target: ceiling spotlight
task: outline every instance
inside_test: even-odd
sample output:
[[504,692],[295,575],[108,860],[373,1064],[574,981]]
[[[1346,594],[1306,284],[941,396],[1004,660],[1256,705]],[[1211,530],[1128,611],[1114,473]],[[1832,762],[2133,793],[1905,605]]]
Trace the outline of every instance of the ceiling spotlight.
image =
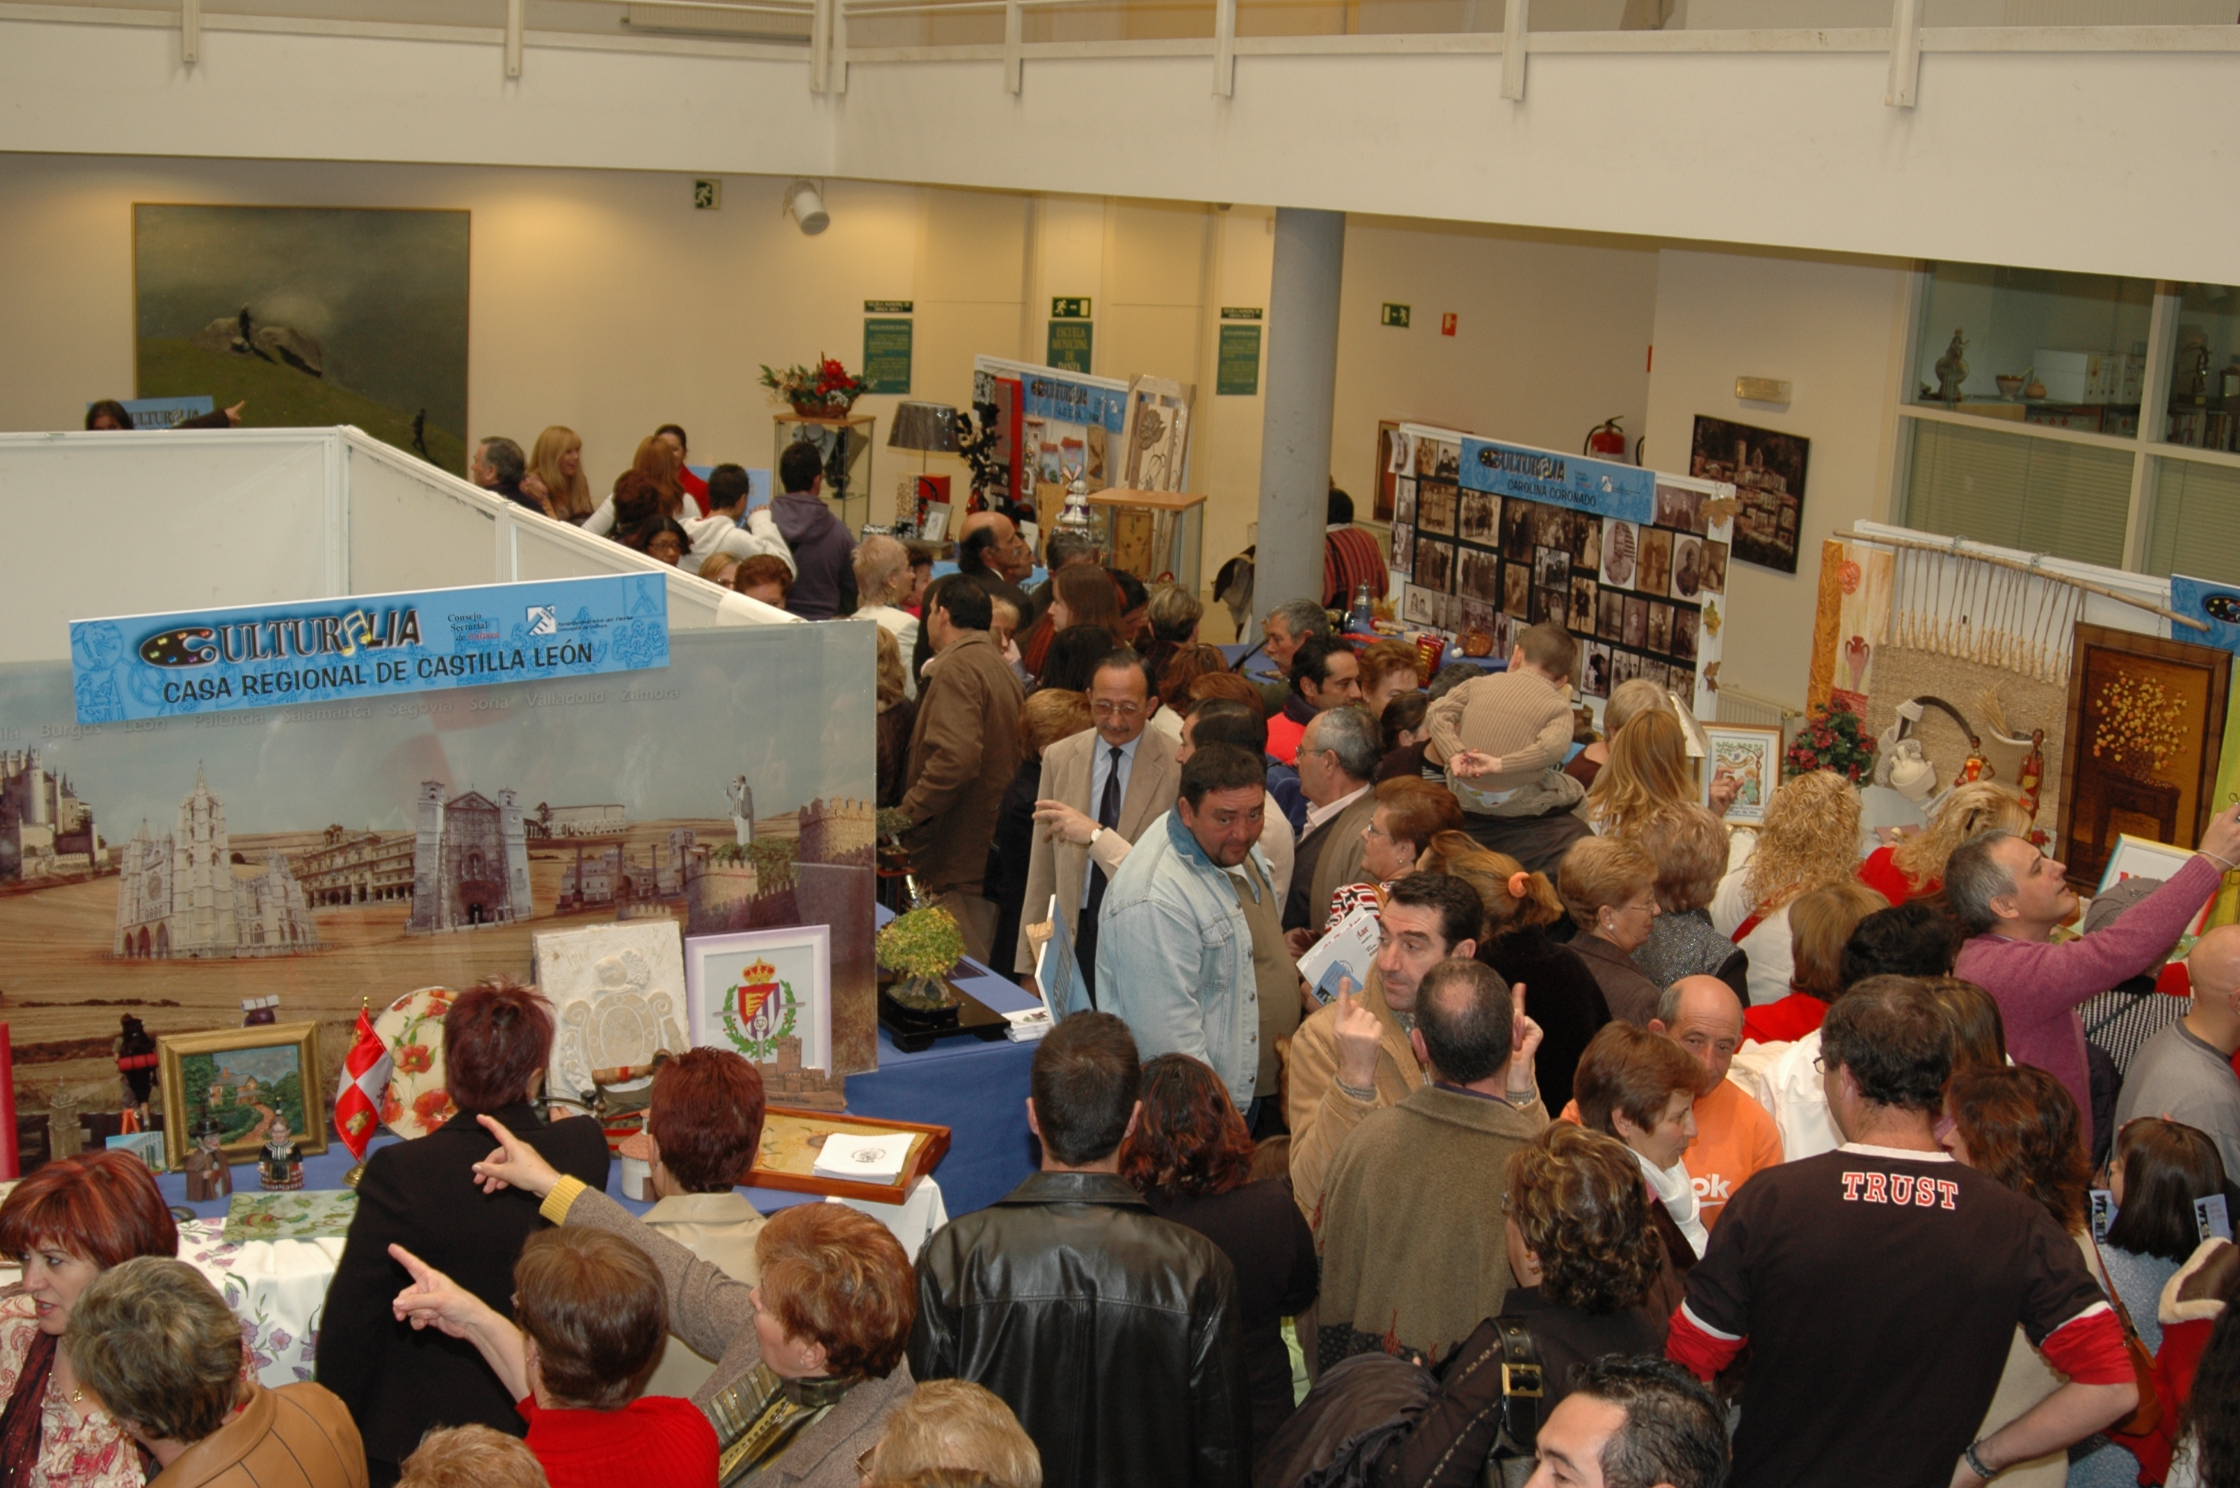
[[805,179],[794,181],[787,189],[785,199],[785,213],[793,217],[803,235],[813,236],[821,233],[829,226],[830,217],[817,184]]

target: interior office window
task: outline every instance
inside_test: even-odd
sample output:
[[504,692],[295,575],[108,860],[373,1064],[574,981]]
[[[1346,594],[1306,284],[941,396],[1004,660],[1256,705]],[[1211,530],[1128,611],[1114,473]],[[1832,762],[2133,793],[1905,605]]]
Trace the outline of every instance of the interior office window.
[[2157,465],[2147,551],[2146,571],[2184,574],[2223,583],[2240,584],[2240,469],[2175,460],[2160,460]]
[[2111,566],[2121,566],[2133,457],[2128,452],[1943,422],[1913,421],[1907,472],[1906,525],[1978,541]]
[[2129,436],[2137,434],[2156,285],[2147,280],[1961,263],[1932,264],[1921,303],[1916,359],[1906,401],[2009,422]]

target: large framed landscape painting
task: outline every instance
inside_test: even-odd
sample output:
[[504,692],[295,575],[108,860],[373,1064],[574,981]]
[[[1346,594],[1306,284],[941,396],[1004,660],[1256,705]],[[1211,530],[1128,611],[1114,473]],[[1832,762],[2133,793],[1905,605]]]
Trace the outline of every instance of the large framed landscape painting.
[[268,427],[314,427],[348,423],[454,473],[465,473],[470,225],[468,211],[152,204],[134,204],[135,340],[138,397],[210,395],[221,408],[246,400],[248,421]]

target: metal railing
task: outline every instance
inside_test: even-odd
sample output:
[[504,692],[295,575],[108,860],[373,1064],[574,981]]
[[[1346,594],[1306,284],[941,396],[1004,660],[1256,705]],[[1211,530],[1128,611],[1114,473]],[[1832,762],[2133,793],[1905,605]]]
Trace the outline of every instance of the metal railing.
[[2133,0],[2121,25],[2099,24],[2105,0],[1689,0],[1685,27],[1670,26],[1674,0],[378,0],[53,0],[44,4],[0,4],[0,18],[65,19],[178,28],[182,61],[195,62],[208,30],[291,31],[464,39],[498,44],[506,77],[520,77],[528,54],[539,47],[647,48],[749,55],[806,56],[812,92],[843,92],[851,64],[1000,61],[1005,88],[1020,93],[1028,62],[1051,60],[1204,57],[1215,95],[1234,96],[1239,58],[1345,55],[1467,55],[1499,58],[1502,97],[1523,99],[1530,57],[1573,54],[1850,53],[1888,55],[1887,105],[1905,108],[1917,103],[1922,57],[1939,52],[2240,53],[2240,27],[2229,23],[2231,0]]

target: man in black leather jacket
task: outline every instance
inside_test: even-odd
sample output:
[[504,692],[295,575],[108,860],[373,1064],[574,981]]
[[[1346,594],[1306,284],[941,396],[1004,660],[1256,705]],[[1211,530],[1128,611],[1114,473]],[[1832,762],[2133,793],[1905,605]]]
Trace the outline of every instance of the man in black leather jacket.
[[1117,1150],[1140,1116],[1138,1050],[1124,1022],[1108,1013],[1079,1013],[1058,1024],[1035,1052],[1028,1117],[1043,1145],[1043,1169],[997,1205],[954,1221],[931,1236],[918,1262],[919,1308],[908,1356],[915,1379],[964,1378],[986,1386],[1009,1404],[1041,1452],[1044,1481],[1056,1488],[1243,1488],[1250,1476],[1249,1427],[1234,1273],[1226,1256],[1202,1235],[1156,1217],[1117,1172]]

